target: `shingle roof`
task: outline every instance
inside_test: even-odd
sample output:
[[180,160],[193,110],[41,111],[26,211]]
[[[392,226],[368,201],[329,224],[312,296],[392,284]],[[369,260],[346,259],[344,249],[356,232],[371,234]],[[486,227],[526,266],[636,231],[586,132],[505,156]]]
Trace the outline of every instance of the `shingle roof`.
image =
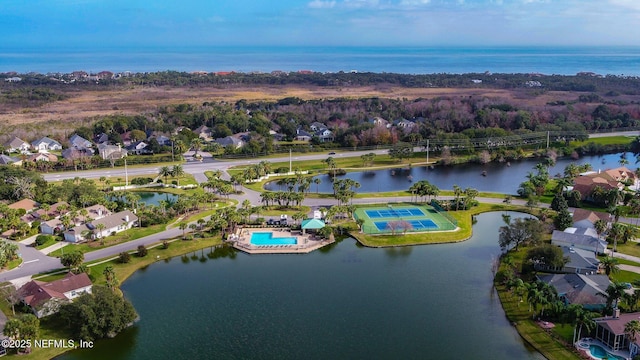
[[91,281],[85,272],[78,274],[68,273],[64,278],[54,281],[48,283],[36,280],[32,280],[19,289],[19,294],[24,300],[25,303],[32,307],[36,308],[51,298],[57,298],[65,300],[68,298],[63,293],[84,288],[92,285]]
[[30,199],[23,199],[21,200],[8,205],[9,209],[24,209],[28,212],[33,210],[37,208],[38,207],[38,203]]
[[606,305],[606,297],[598,294],[605,293],[606,288],[611,283],[607,275],[585,275],[573,274],[558,274],[542,276],[539,277],[540,280],[554,287],[560,296],[564,296],[570,304],[595,305]]

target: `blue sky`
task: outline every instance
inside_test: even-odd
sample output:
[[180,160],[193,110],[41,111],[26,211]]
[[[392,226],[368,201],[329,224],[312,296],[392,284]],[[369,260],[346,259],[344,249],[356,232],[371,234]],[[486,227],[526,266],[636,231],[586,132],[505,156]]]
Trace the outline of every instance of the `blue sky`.
[[419,46],[442,45],[460,46],[533,45],[640,45],[640,36],[636,36],[640,22],[640,0],[180,0],[0,0],[0,32],[4,46],[27,48],[47,46],[76,48],[101,46],[114,47],[201,45],[223,45],[362,46]]

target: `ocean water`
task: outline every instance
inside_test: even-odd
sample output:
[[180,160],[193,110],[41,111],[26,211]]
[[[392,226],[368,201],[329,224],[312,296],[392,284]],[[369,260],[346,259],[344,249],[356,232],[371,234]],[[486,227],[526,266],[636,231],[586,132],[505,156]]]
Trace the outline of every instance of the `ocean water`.
[[36,49],[0,48],[0,72],[69,72],[77,70],[96,72],[107,70],[115,72],[129,71],[136,72],[148,72],[169,70],[184,71],[205,71],[270,72],[276,70],[288,71],[309,70],[324,72],[350,71],[419,74],[444,73],[479,73],[487,71],[498,73],[533,73],[571,75],[581,72],[633,76],[640,76],[640,47],[435,47],[208,47],[156,48]]

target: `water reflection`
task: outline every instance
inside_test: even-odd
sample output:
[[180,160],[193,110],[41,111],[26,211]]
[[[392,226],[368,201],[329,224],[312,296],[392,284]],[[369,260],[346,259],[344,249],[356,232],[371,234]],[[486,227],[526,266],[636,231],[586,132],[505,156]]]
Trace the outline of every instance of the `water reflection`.
[[[481,191],[498,192],[516,194],[519,184],[526,180],[526,176],[540,160],[532,159],[521,160],[509,163],[467,164],[446,167],[440,166],[425,166],[406,168],[386,169],[362,172],[353,172],[336,178],[348,178],[359,182],[362,186],[356,190],[358,193],[408,190],[412,183],[422,180],[427,180],[441,189],[452,189],[455,184],[462,188],[471,187]],[[602,170],[619,166],[620,153],[600,156],[586,156],[577,160],[567,158],[559,159],[555,165],[549,168],[549,173],[553,176],[563,173],[565,167],[570,163],[579,164],[589,163],[595,171]],[[319,191],[325,193],[332,193],[332,178],[325,174],[314,176],[322,181],[318,186]],[[265,185],[266,190],[283,190],[274,182],[270,182]],[[625,153],[626,158],[630,164],[635,164],[635,157],[630,153]]]

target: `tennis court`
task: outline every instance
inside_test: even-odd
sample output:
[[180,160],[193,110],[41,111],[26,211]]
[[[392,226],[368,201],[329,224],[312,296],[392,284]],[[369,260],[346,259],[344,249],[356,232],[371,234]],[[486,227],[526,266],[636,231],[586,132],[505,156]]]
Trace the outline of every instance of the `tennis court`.
[[402,233],[409,232],[448,231],[455,230],[457,225],[448,214],[441,213],[430,205],[393,204],[382,207],[361,207],[357,208],[354,214],[356,218],[364,220],[362,227],[363,232],[370,234]]

